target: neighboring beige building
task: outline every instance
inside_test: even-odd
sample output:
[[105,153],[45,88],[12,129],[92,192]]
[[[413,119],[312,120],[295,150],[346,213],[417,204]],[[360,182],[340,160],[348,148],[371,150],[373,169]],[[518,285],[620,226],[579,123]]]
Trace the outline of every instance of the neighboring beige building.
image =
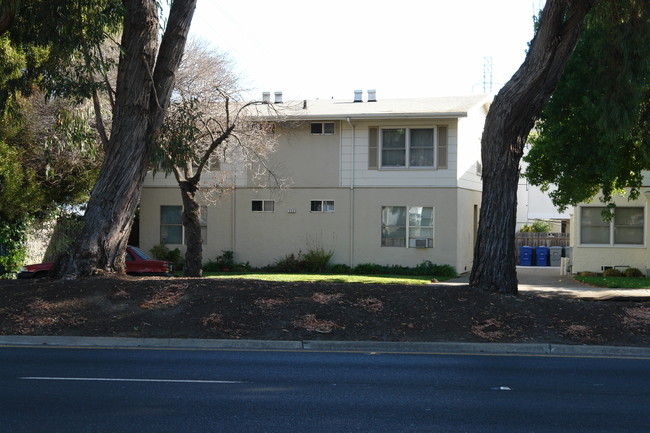
[[[372,101],[375,92],[369,92],[371,101],[362,101],[359,94],[349,100],[311,100],[277,105],[284,119],[276,123],[275,129],[279,142],[278,150],[271,158],[284,176],[294,181],[288,190],[260,189],[253,184],[249,175],[232,167],[222,167],[223,172],[213,174],[230,178],[233,189],[217,202],[204,208],[204,260],[217,257],[224,251],[233,251],[237,262],[248,262],[255,267],[270,264],[289,254],[321,248],[334,253],[331,262],[352,265],[367,263],[414,266],[428,260],[436,264],[450,264],[460,273],[471,269],[474,240],[477,228],[481,194],[480,140],[491,97],[475,96]],[[180,223],[181,199],[175,179],[149,175],[145,181],[141,201],[140,226],[140,246],[145,250],[162,243],[183,249],[182,230]]]
[[650,242],[648,230],[648,202],[650,198],[650,180],[646,174],[640,196],[635,200],[628,200],[628,197],[615,197],[612,221],[604,221],[601,214],[606,206],[596,198],[590,203],[585,203],[575,207],[571,222],[572,268],[572,273],[579,273],[584,271],[595,272],[600,272],[608,268],[616,268],[623,271],[630,267],[639,269],[645,274],[650,273],[650,255],[648,249]]

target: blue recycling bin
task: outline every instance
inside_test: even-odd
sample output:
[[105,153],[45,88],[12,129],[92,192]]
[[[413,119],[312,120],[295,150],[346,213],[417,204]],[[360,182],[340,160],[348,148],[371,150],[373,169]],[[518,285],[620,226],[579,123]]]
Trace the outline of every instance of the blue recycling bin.
[[549,248],[544,246],[540,246],[536,248],[535,256],[536,254],[536,266],[549,266]]
[[533,247],[527,246],[521,246],[520,249],[520,265],[523,266],[533,266],[534,255],[534,251]]

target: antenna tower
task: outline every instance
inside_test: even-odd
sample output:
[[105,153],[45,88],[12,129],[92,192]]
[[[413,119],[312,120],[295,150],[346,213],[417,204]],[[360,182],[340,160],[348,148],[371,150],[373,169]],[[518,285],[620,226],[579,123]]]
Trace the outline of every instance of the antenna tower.
[[483,79],[483,93],[492,93],[493,81],[493,77],[492,70],[493,72],[492,57],[490,56],[484,56]]

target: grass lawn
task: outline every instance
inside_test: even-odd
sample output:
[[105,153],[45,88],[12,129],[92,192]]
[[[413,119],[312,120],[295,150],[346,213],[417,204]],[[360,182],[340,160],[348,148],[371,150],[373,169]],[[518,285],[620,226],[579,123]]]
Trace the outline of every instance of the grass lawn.
[[[432,277],[428,276],[407,276],[385,275],[358,275],[336,274],[275,274],[253,273],[243,273],[205,272],[203,277],[229,279],[234,278],[264,280],[269,281],[296,282],[327,282],[350,283],[387,284],[422,285],[431,282]],[[451,277],[437,277],[438,281],[443,281]]]
[[650,288],[650,278],[628,277],[612,277],[590,276],[575,276],[574,278],[578,281],[601,287],[614,288],[622,288],[641,289]]

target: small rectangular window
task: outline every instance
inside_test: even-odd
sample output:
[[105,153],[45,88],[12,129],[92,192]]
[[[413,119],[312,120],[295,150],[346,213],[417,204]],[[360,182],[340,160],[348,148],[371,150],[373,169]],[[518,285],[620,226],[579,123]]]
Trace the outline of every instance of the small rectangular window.
[[334,212],[335,207],[333,200],[311,200],[311,212],[320,212],[329,213]]
[[311,134],[316,135],[330,135],[335,133],[335,126],[334,122],[311,122]]
[[253,200],[252,203],[252,211],[255,212],[274,212],[274,201],[272,200]]

